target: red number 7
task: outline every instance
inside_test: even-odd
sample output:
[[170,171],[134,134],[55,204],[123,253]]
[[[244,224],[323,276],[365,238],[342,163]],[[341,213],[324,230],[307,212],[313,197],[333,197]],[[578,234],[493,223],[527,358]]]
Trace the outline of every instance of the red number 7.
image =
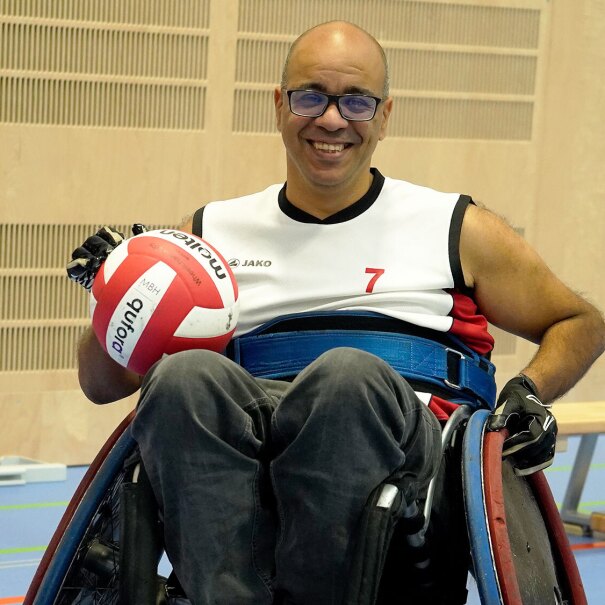
[[366,288],[366,293],[370,293],[373,292],[374,286],[379,277],[383,275],[386,269],[370,268],[366,268],[365,273],[367,274],[369,273],[374,274],[370,280]]

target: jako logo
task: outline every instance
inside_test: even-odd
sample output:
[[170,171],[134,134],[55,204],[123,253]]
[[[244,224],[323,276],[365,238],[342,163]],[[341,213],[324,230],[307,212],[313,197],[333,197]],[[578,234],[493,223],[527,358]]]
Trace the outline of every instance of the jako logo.
[[226,274],[220,262],[209,249],[204,247],[199,241],[197,241],[192,237],[185,233],[171,230],[161,230],[160,233],[170,235],[176,239],[181,240],[186,246],[192,250],[196,250],[203,257],[209,260],[209,264],[216,274],[217,278],[222,279],[226,277]]
[[123,317],[113,336],[112,347],[116,352],[122,355],[125,342],[129,332],[134,334],[133,324],[143,307],[143,303],[141,299],[135,298],[125,304],[128,308],[125,312]]
[[237,267],[241,265],[243,267],[269,267],[272,265],[272,261],[268,260],[264,260],[246,259],[240,262],[240,259],[233,258],[228,261],[229,266],[233,267]]

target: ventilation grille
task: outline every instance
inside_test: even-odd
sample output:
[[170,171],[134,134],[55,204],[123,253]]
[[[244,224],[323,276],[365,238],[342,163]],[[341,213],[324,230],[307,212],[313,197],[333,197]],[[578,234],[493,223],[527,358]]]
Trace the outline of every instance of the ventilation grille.
[[[389,128],[389,136],[402,137],[500,140],[531,140],[540,38],[541,3],[536,1],[536,9],[528,8],[446,4],[435,2],[413,2],[402,0],[342,0],[329,3],[305,0],[293,4],[284,0],[240,0],[234,100],[233,131],[239,133],[275,134],[272,102],[268,92],[278,83],[289,45],[300,32],[318,23],[334,19],[345,19],[360,24],[377,38],[385,48],[391,71],[391,91],[395,101],[395,108]],[[261,105],[268,100],[268,110]]]
[[2,277],[2,293],[0,297],[0,321],[9,321],[48,320],[56,320],[80,318],[85,318],[87,314],[87,298],[78,287],[65,287],[74,285],[67,282],[65,271],[58,275],[38,275],[34,274],[8,275]]
[[387,54],[392,80],[399,89],[427,91],[440,91],[524,95],[534,94],[537,63],[537,56],[524,56],[480,53],[402,49],[388,49]]
[[0,79],[0,122],[56,125],[131,128],[202,130],[204,126],[204,111],[205,89],[201,87],[107,82],[73,81],[66,79],[10,78]]
[[[206,98],[208,51],[208,2],[83,2],[0,1],[0,123],[14,123],[146,129],[203,130]],[[31,21],[49,18],[58,20],[52,23]]]
[[206,78],[207,37],[203,36],[187,35],[172,33],[135,31],[67,26],[41,25],[26,23],[5,23],[0,26],[2,44],[0,55],[0,69],[36,71],[62,72],[76,74],[97,74],[161,78],[180,78],[202,80]]
[[281,76],[281,70],[290,45],[287,41],[269,41],[244,39],[237,42],[236,55],[236,81],[240,83],[257,83],[274,85]]
[[0,356],[1,354],[0,371],[5,372],[10,372],[36,370],[63,370],[76,369],[76,345],[86,328],[84,325],[76,326],[19,326],[2,328],[0,332],[1,336]]
[[275,115],[273,107],[273,95],[272,90],[259,90],[251,89],[247,90],[235,90],[233,128],[235,132],[262,133],[266,134],[275,132]]
[[241,32],[297,36],[303,31],[321,22],[338,19],[345,19],[360,25],[384,41],[405,40],[415,42],[522,48],[537,48],[539,31],[539,10],[474,5],[446,4],[436,2],[396,0],[334,0],[328,3],[316,0],[300,0],[296,4],[286,0],[240,0],[238,28]]
[[532,127],[533,103],[423,98],[404,97],[396,100],[397,104],[389,124],[389,132],[395,136],[427,138],[521,140],[527,139]]
[[[40,225],[0,224],[0,372],[59,370],[75,369],[76,360],[75,355],[76,345],[81,335],[89,324],[88,295],[83,289],[67,279],[64,267],[73,249],[98,229],[99,225],[86,224],[72,225]],[[117,229],[125,233],[130,233],[130,225],[116,225]]]
[[103,0],[84,1],[80,0],[0,0],[0,14],[11,16],[98,22],[167,26],[193,28],[207,28],[209,24],[209,0],[179,0],[173,3],[162,0]]
[[[72,225],[54,224],[0,224],[0,269],[3,275],[10,271],[24,270],[41,272],[50,269],[64,271],[64,267],[73,250],[88,237],[101,227],[97,224],[76,224]],[[121,233],[129,234],[132,225],[118,224],[111,223]],[[148,229],[161,227],[148,227]]]

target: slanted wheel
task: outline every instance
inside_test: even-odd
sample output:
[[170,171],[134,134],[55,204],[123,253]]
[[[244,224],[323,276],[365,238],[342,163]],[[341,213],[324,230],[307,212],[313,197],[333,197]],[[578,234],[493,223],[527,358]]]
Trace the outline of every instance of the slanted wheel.
[[463,468],[465,500],[468,527],[476,579],[482,603],[489,605],[540,605],[547,603],[566,605],[585,605],[587,602],[578,571],[557,510],[543,473],[539,472],[529,477],[517,477],[511,464],[502,458],[502,445],[507,435],[504,430],[498,433],[484,432],[489,411],[479,411],[471,417],[464,439]]
[[70,604],[110,605],[118,603],[119,521],[119,508],[120,488],[126,477],[124,462],[134,451],[136,446],[129,429],[134,412],[119,425],[98,454],[79,485],[47,548],[24,600],[24,605],[65,605]]

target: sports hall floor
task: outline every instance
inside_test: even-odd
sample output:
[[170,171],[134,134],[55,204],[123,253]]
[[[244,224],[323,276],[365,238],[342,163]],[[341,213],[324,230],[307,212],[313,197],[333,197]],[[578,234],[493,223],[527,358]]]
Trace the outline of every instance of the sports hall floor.
[[[67,481],[16,486],[0,486],[0,605],[20,605],[40,558],[72,494],[85,471],[85,467],[70,467]],[[570,537],[590,605],[602,605],[605,601],[605,540]],[[580,511],[587,512],[605,509],[605,437],[601,436],[582,498]],[[557,454],[554,464],[546,473],[557,503],[561,502],[570,472],[573,457],[580,438],[571,437],[569,441],[568,451]],[[480,605],[475,587],[471,587],[468,605]]]

